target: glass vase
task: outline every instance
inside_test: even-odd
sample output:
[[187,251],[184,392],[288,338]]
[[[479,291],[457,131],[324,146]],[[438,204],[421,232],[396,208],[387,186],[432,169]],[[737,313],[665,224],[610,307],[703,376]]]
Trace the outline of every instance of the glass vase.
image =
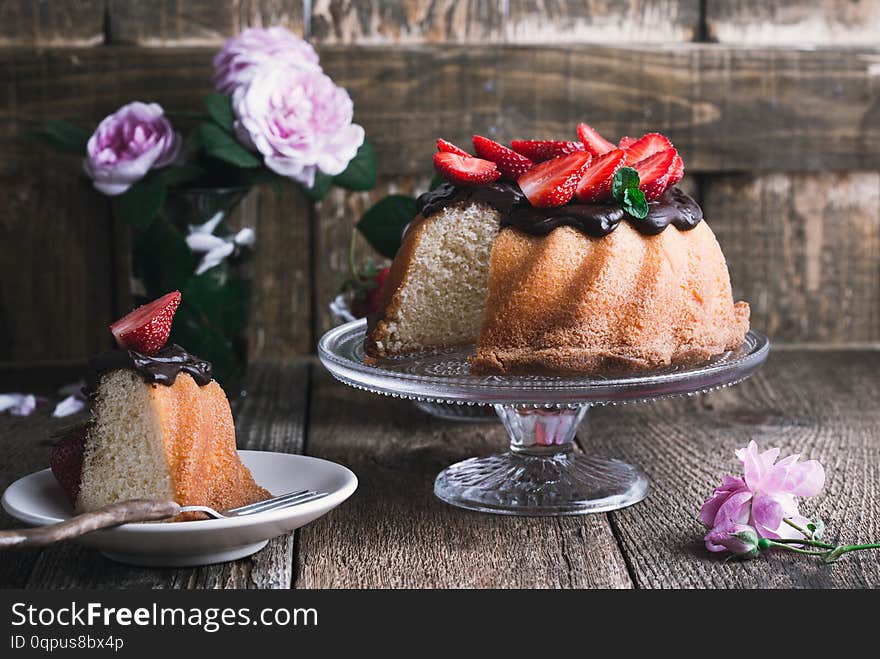
[[[247,329],[251,292],[252,268],[250,247],[235,241],[236,230],[229,226],[230,216],[248,192],[248,188],[170,189],[158,217],[147,227],[132,229],[132,290],[135,304],[141,304],[174,290],[181,291],[182,301],[175,316],[170,340],[181,345],[190,352],[212,362],[214,377],[230,396],[238,395],[247,367]],[[187,236],[202,233],[202,240],[188,243]],[[220,246],[216,252],[205,251],[208,245]]]

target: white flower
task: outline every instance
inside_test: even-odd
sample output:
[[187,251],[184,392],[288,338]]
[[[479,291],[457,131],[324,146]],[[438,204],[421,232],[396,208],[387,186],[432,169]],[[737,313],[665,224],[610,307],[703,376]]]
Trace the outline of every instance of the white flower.
[[205,254],[196,269],[195,274],[199,275],[218,265],[225,259],[232,255],[237,247],[251,247],[255,242],[255,233],[253,229],[247,228],[242,229],[233,236],[220,237],[212,234],[223,218],[223,212],[218,212],[207,222],[201,225],[191,225],[189,234],[186,239],[187,244],[193,252]]

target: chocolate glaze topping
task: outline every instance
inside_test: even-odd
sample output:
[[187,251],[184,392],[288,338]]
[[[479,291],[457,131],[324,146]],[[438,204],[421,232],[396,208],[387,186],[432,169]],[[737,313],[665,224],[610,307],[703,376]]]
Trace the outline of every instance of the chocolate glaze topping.
[[693,229],[703,218],[702,210],[693,199],[678,188],[668,188],[659,199],[649,202],[649,212],[647,218],[641,220],[625,213],[618,203],[611,201],[584,204],[575,202],[561,207],[547,208],[534,208],[516,184],[505,182],[496,182],[484,186],[458,187],[445,183],[419,197],[417,203],[420,214],[425,217],[454,204],[472,202],[487,203],[502,214],[501,226],[511,226],[533,235],[547,235],[557,227],[565,225],[577,228],[594,237],[602,237],[614,230],[622,219],[626,219],[636,229],[646,235],[659,234],[670,224],[683,231]]
[[183,371],[191,375],[196,383],[202,387],[212,380],[212,367],[211,363],[189,353],[179,345],[169,342],[153,356],[148,356],[132,350],[116,349],[99,354],[90,360],[91,372],[86,384],[86,391],[91,393],[96,390],[98,377],[105,372],[121,369],[131,369],[138,373],[145,382],[161,384],[167,386],[173,385],[178,374]]

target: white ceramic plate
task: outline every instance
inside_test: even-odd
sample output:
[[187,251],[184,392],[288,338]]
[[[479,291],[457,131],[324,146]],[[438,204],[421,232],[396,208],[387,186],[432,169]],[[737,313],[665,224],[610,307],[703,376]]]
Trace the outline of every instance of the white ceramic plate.
[[[288,508],[231,519],[167,523],[134,523],[95,532],[82,537],[79,542],[97,549],[110,559],[135,565],[179,567],[210,564],[238,559],[253,554],[264,547],[270,539],[306,525],[345,501],[357,488],[357,479],[353,472],[341,465],[316,458],[291,454],[255,451],[239,451],[242,461],[251,471],[256,482],[275,495],[302,489],[310,489],[330,493],[327,497]],[[66,497],[48,468],[20,479],[8,487],[2,498],[3,508],[12,516],[28,524],[38,526],[60,522],[71,517],[74,513]]]

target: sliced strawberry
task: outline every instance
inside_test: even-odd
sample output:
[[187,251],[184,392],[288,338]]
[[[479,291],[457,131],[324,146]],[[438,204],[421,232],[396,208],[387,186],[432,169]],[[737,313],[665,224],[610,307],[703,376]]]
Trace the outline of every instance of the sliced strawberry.
[[586,148],[583,143],[576,141],[544,140],[514,140],[510,143],[512,149],[535,162],[542,162],[557,157],[584,150]]
[[515,151],[492,140],[478,135],[473,135],[473,145],[478,156],[495,163],[497,168],[503,176],[515,180],[535,166],[535,162]]
[[448,181],[456,185],[476,185],[488,183],[496,180],[502,175],[493,162],[477,158],[445,152],[437,152],[434,156],[434,166],[436,171]]
[[86,442],[87,426],[83,426],[73,430],[67,435],[53,445],[50,451],[50,469],[72,504],[75,505],[80,486],[83,457]]
[[439,152],[445,152],[467,157],[471,157],[471,154],[470,154],[459,147],[441,138],[437,138],[437,147]]
[[658,133],[648,133],[626,147],[626,164],[631,166],[658,152],[673,148],[672,143],[664,136]]
[[181,300],[181,295],[179,291],[173,291],[152,302],[139,307],[111,325],[110,329],[114,336],[118,345],[122,348],[136,351],[146,355],[155,355],[168,340],[174,315]]
[[659,198],[667,187],[670,176],[673,172],[675,159],[678,154],[674,147],[656,153],[634,164],[633,168],[638,172],[640,181],[639,187],[645,194],[646,199],[650,201]]
[[625,136],[620,139],[618,144],[618,148],[623,149],[627,148],[637,141],[637,138],[632,137],[628,136]]
[[667,189],[676,185],[683,178],[684,170],[683,162],[679,154],[676,151],[676,155],[673,161],[672,167],[667,184]]
[[544,162],[536,166],[518,179],[518,185],[534,207],[551,207],[562,206],[571,200],[578,182],[589,165],[591,158],[590,154],[584,151],[578,151],[571,154],[561,156]]
[[585,123],[579,123],[577,129],[578,135],[580,139],[590,153],[595,156],[604,154],[615,149],[616,146],[604,138],[594,129]]
[[583,174],[576,188],[575,197],[582,202],[590,202],[605,199],[611,197],[612,184],[614,175],[624,162],[625,154],[622,149],[615,149],[593,159],[589,166]]

